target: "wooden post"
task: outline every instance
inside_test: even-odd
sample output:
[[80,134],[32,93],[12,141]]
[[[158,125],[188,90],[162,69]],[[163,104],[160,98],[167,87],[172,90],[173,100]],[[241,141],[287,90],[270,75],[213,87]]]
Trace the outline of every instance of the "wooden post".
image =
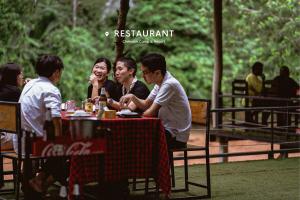
[[[215,59],[214,68],[213,80],[212,89],[212,108],[219,108],[220,104],[220,100],[218,96],[221,92],[222,71],[223,70],[222,49],[222,0],[214,0],[214,55]],[[218,118],[216,113],[213,113],[212,120],[213,118],[213,126],[216,127],[218,123]]]
[[78,3],[77,5],[77,0],[73,0],[72,3],[72,9],[73,7],[72,12],[73,10],[72,15],[72,27],[75,28],[76,27],[77,19],[77,7]]
[[[125,29],[127,14],[129,10],[129,0],[121,0],[120,3],[120,9],[118,13],[118,18],[117,29],[119,32],[119,34],[121,30],[125,30]],[[120,36],[120,34],[118,35],[116,35],[116,56],[115,61],[119,58],[123,56],[124,44],[124,42],[123,44],[124,37]]]
[[[224,154],[222,153],[227,154],[228,152],[228,138],[224,137],[217,137],[217,141],[218,141],[220,146],[219,150],[220,152],[218,153]],[[220,161],[223,162],[228,162],[228,157],[226,156],[224,157],[220,157]]]

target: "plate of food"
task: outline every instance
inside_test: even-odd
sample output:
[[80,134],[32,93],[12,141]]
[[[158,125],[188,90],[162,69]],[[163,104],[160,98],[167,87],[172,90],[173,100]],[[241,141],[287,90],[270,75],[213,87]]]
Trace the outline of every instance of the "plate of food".
[[68,115],[68,116],[73,117],[88,117],[93,116],[91,114],[86,112],[83,110],[77,110],[72,114]]
[[118,116],[123,117],[132,118],[136,118],[140,117],[140,114],[136,112],[134,112],[128,109],[124,109],[116,113]]

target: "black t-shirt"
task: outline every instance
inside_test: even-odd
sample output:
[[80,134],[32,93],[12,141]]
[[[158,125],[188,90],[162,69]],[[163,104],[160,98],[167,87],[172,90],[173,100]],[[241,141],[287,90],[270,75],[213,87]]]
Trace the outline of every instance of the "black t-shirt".
[[[111,98],[115,100],[116,101],[120,100],[119,99],[118,89],[118,85],[114,82],[110,80],[106,80],[103,85],[103,86],[108,93],[110,97]],[[91,98],[92,91],[93,87],[92,85],[89,85],[88,90],[87,98]],[[99,88],[98,90],[98,94],[99,96],[101,92],[101,88]]]
[[[149,96],[150,92],[147,86],[142,82],[138,80],[134,85],[132,89],[128,92],[131,94],[132,94],[141,99],[145,99]],[[118,88],[118,93],[119,95],[118,102],[119,100],[122,96],[122,86],[121,84]],[[136,108],[135,112],[142,113],[143,113],[143,110],[137,109]],[[127,93],[125,90],[125,94]]]
[[[146,99],[150,93],[150,92],[147,86],[142,82],[138,80],[137,81],[134,85],[134,86],[129,92],[129,93],[134,95],[141,99]],[[119,86],[118,89],[118,93],[119,97],[118,102],[119,100],[122,96],[122,86]],[[126,94],[126,91],[125,92]]]
[[19,98],[21,94],[21,90],[16,86],[10,85],[6,85],[7,84],[3,85],[0,85],[0,101],[5,101],[18,102],[19,100]]
[[296,81],[289,77],[285,77],[277,76],[272,82],[272,90],[278,98],[279,97],[284,98],[288,98],[295,97],[296,96],[296,92],[299,87],[299,85]]

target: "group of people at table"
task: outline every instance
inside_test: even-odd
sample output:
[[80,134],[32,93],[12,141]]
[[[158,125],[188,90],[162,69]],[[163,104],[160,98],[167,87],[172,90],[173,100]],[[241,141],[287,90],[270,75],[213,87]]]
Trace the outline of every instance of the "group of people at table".
[[[142,76],[147,84],[156,84],[151,92],[145,84],[136,77],[137,67],[136,61],[132,58],[124,57],[117,59],[114,69],[114,75],[117,82],[107,79],[112,67],[110,61],[106,58],[98,58],[93,65],[89,81],[90,84],[87,89],[87,97],[95,100],[100,96],[101,87],[105,87],[107,98],[107,105],[112,109],[119,110],[123,108],[129,108],[130,110],[140,112],[143,117],[159,117],[165,129],[165,134],[168,148],[181,147],[185,147],[188,140],[191,124],[191,112],[187,96],[180,82],[167,71],[165,56],[157,53],[151,53],[141,57],[141,64],[140,68]],[[55,128],[55,135],[58,136],[62,134],[61,108],[62,98],[59,90],[55,85],[60,81],[64,66],[62,61],[58,56],[52,55],[43,55],[36,61],[35,70],[38,77],[29,81],[24,81],[22,69],[18,64],[12,63],[7,63],[0,68],[1,72],[0,91],[0,101],[12,101],[21,103],[21,125],[23,129],[32,130],[41,138],[44,134],[43,125],[46,117],[45,115],[47,108],[51,108],[51,113]],[[56,180],[64,180],[68,173],[68,169],[63,170],[66,160],[62,159],[58,160],[48,159],[41,172],[34,177],[29,182],[33,191],[39,194],[45,192],[50,185]],[[1,136],[1,142],[10,141],[12,138],[14,148],[17,153],[17,137],[7,134]],[[27,82],[22,90],[23,82]]]
[[[260,98],[256,99],[249,99],[250,106],[255,107],[266,107],[278,106],[282,107],[287,106],[291,106],[295,105],[288,99],[294,98],[300,95],[300,94],[299,82],[290,77],[290,69],[286,66],[282,66],[279,71],[279,75],[274,78],[271,82],[271,88],[265,88],[265,76],[263,72],[264,65],[258,61],[253,64],[252,68],[252,72],[247,75],[246,79],[245,79],[248,85],[248,96],[264,96],[276,98],[282,98],[282,100],[277,99],[271,100],[270,99],[266,100]],[[286,126],[290,125],[291,121],[291,115],[287,116],[284,112],[286,110],[280,110],[277,114],[277,126]],[[258,123],[257,111],[253,111],[248,115],[246,117],[246,121],[251,122]],[[263,112],[262,117],[262,124],[267,126],[270,112]],[[299,100],[298,103],[299,106]]]

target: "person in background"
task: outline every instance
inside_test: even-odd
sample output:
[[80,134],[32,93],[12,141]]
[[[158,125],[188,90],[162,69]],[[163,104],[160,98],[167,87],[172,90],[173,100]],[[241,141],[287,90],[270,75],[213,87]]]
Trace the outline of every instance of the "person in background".
[[[45,133],[43,127],[46,117],[46,112],[47,108],[51,108],[51,113],[55,129],[55,136],[61,136],[62,124],[60,112],[61,100],[61,95],[59,90],[55,85],[60,81],[62,72],[64,67],[62,61],[58,56],[52,55],[42,55],[38,60],[35,67],[35,70],[38,75],[38,78],[34,79],[27,83],[23,89],[19,101],[21,104],[21,124],[22,129],[31,130],[35,132],[37,137],[43,137]],[[30,186],[37,196],[32,197],[32,199],[40,199],[43,192],[45,192],[50,184],[57,180],[62,182],[66,180],[67,174],[66,160],[61,158],[48,158],[40,173],[29,181]],[[13,140],[15,151],[17,152],[17,137],[15,135]]]
[[[146,85],[142,82],[137,79],[136,77],[137,67],[136,62],[132,58],[122,57],[118,59],[117,60],[115,68],[115,77],[117,81],[121,84],[122,84],[118,91],[119,97],[123,96],[127,94],[133,94],[139,98],[142,99],[146,99],[150,92]],[[108,99],[108,105],[116,109],[116,110],[120,110],[122,108],[119,102],[111,99]]]
[[18,102],[19,98],[21,94],[21,89],[20,89],[23,85],[24,82],[22,69],[21,68],[18,64],[12,63],[8,63],[0,67],[0,101],[7,101]]
[[[248,95],[251,96],[258,96],[262,95],[263,88],[264,82],[265,77],[263,73],[263,64],[260,62],[255,62],[252,67],[252,71],[251,73],[247,75],[246,79],[245,79],[248,85]],[[246,117],[245,121],[248,122],[254,122],[258,123],[258,112],[256,111],[252,111],[254,112],[246,112]],[[259,99],[249,99],[250,106],[254,107],[261,106],[262,106],[263,102]]]
[[133,94],[127,94],[121,98],[120,103],[128,105],[129,103],[131,109],[135,109],[136,107],[144,111],[142,116],[151,117],[156,117],[160,118],[165,129],[168,148],[170,149],[178,147],[185,147],[189,137],[191,125],[191,113],[188,98],[180,82],[176,79],[167,71],[165,57],[156,53],[152,53],[145,56],[141,59],[141,69],[143,77],[148,84],[155,84],[149,96],[144,100]]
[[[271,90],[274,96],[276,97],[283,98],[287,98],[287,99],[298,96],[297,95],[297,91],[299,88],[299,84],[295,80],[290,77],[290,72],[288,67],[283,65],[280,69],[280,73],[278,77],[277,75],[272,81],[272,85]],[[287,116],[288,115],[284,113],[278,113],[277,116],[277,125],[280,126],[287,126],[291,124],[291,115]],[[292,106],[292,103],[289,101],[275,101],[276,105],[274,106]],[[281,112],[284,112],[284,110],[281,110]]]
[[[8,63],[1,66],[0,71],[0,101],[18,102],[21,94],[21,89],[20,89],[23,85],[24,82],[23,77],[23,73],[21,68],[18,64],[12,63]],[[7,133],[1,133],[1,150],[8,150],[13,149],[13,147],[12,138],[13,134]]]
[[111,64],[109,60],[107,58],[101,57],[96,60],[93,66],[91,75],[90,76],[89,80],[90,86],[89,84],[87,98],[91,98],[94,99],[100,96],[101,88],[104,87],[107,93],[110,98],[116,101],[118,101],[119,96],[118,95],[117,85],[115,82],[108,79],[108,76],[111,69]]

